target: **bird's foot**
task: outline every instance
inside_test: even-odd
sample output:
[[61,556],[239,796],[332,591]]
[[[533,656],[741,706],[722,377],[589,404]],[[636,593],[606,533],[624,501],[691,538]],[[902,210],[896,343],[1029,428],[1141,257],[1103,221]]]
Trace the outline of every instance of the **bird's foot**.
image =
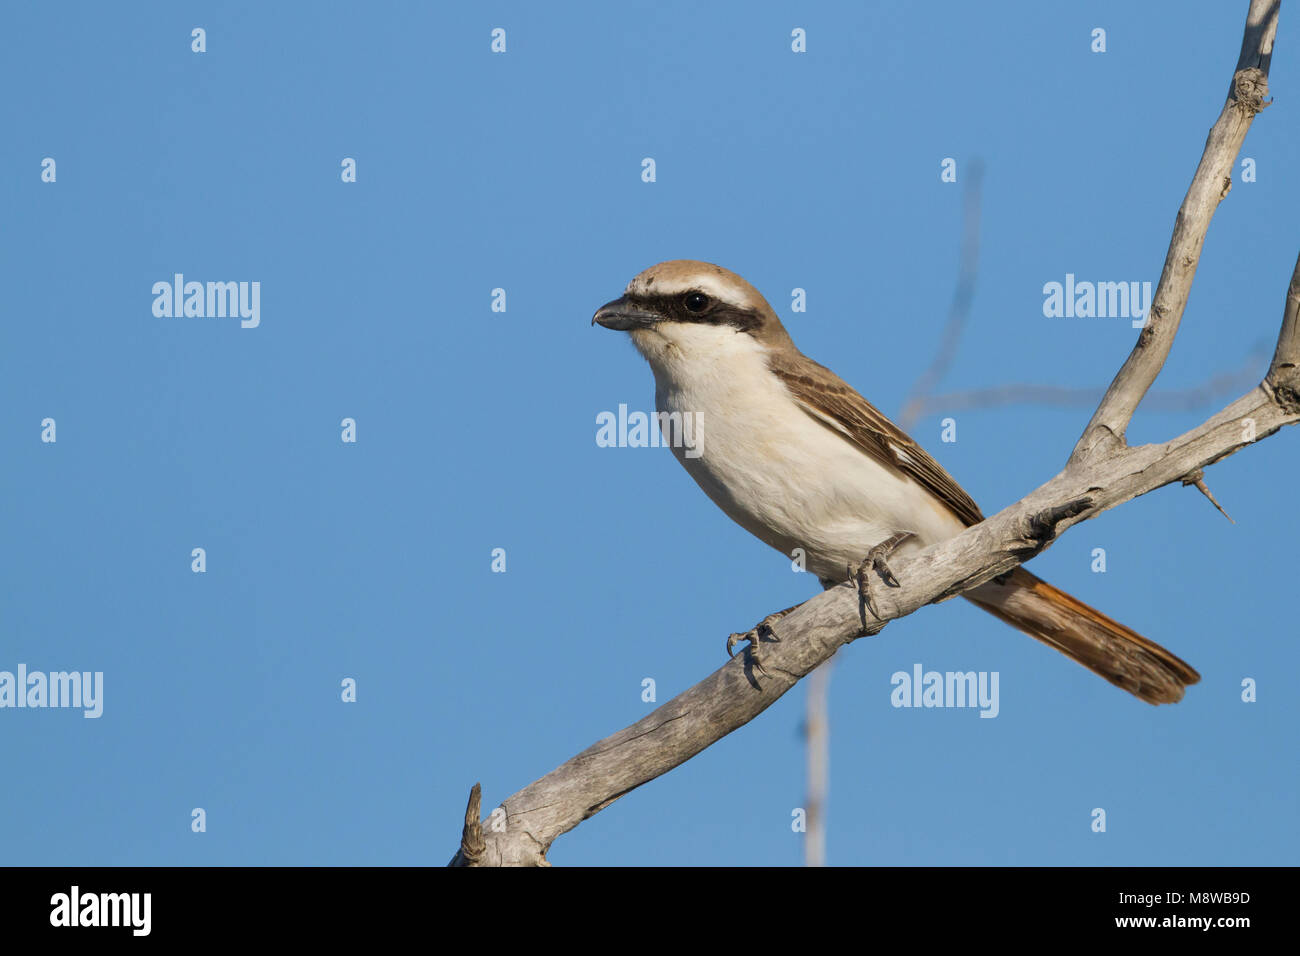
[[859,611],[864,634],[868,632],[869,626],[866,615],[868,609],[878,621],[879,616],[871,596],[869,571],[874,571],[888,587],[896,588],[901,585],[887,563],[888,558],[901,544],[915,536],[913,532],[903,531],[894,534],[869,550],[855,572],[851,566],[847,568],[850,580],[856,583],[859,600]]
[[748,631],[733,633],[727,638],[726,645],[728,656],[734,656],[734,648],[740,641],[749,641],[749,659],[754,671],[767,675],[762,665],[760,646],[762,638],[766,635],[774,641],[779,640],[771,628],[772,624],[796,608],[792,607],[781,611],[770,614]]

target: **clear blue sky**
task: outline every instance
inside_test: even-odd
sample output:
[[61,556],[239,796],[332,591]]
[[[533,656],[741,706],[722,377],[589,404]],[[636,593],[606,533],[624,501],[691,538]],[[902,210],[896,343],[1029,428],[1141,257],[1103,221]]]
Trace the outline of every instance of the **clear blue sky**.
[[[654,678],[660,703],[721,665],[725,635],[817,592],[816,583],[721,515],[664,449],[597,448],[597,413],[652,405],[651,373],[625,340],[588,322],[640,270],[665,258],[705,258],[743,274],[770,298],[804,352],[831,366],[890,415],[933,356],[957,272],[962,186],[940,182],[941,159],[986,162],[981,269],[969,329],[943,390],[1027,382],[1089,387],[1109,382],[1136,336],[1127,318],[1044,318],[1044,282],[1156,280],[1177,209],[1228,86],[1245,18],[1243,2],[701,4],[658,1],[616,4],[7,4],[0,18],[2,262],[8,301],[0,334],[0,669],[103,671],[104,716],[64,710],[0,710],[0,862],[26,864],[442,864],[454,851],[469,786],[481,779],[488,808],[593,742],[646,714],[641,679]],[[834,669],[829,862],[837,864],[1294,864],[1297,860],[1295,490],[1299,433],[1285,432],[1210,469],[1208,483],[1238,523],[1230,525],[1193,491],[1168,487],[1073,529],[1031,568],[1184,656],[1204,677],[1178,706],[1149,707],[961,601],[926,609],[841,652]],[[560,838],[550,853],[555,864],[797,864],[802,858],[790,811],[804,804],[801,686],[748,726]],[[1214,221],[1181,335],[1159,387],[1190,388],[1273,342],[1300,236],[1300,38],[1284,15],[1271,75],[1275,98],[1245,142],[1259,181],[1237,183]],[[914,433],[991,514],[1059,471],[1089,411],[1024,406],[958,413],[958,442],[940,442],[940,414],[919,422]],[[890,707],[890,674],[913,667],[1000,673],[1000,715]],[[154,317],[152,286],[178,273],[199,281],[260,281],[262,321]],[[1163,441],[1207,417],[1211,409],[1138,415],[1130,438]],[[807,54],[790,52],[792,28],[807,29]],[[807,289],[807,313],[790,313],[792,288]],[[207,53],[191,53],[191,28],[206,28]],[[1258,703],[1240,701],[1242,679],[1258,680]],[[508,31],[505,55],[489,51],[494,27]],[[343,678],[356,678],[358,702],[340,702]],[[1096,26],[1107,29],[1107,53],[1089,52]],[[357,160],[357,183],[340,181],[343,157]],[[657,183],[641,182],[642,158],[657,160]],[[1107,833],[1091,832],[1092,808],[1107,810]],[[357,421],[357,443],[340,441],[342,418]],[[507,573],[490,572],[495,547],[507,549]],[[207,833],[190,832],[194,807],[207,811]],[[206,548],[207,572],[191,573],[194,547]],[[44,418],[56,419],[57,443],[40,441]],[[495,287],[507,289],[507,312],[490,310]],[[1107,549],[1107,573],[1091,572],[1096,547]]]

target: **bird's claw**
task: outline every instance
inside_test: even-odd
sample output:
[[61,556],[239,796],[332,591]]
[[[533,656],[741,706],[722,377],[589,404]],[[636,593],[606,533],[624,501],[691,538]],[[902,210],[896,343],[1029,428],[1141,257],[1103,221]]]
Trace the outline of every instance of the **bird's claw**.
[[735,646],[742,641],[747,641],[749,645],[749,660],[755,671],[767,675],[766,670],[762,667],[760,645],[764,634],[774,641],[778,639],[771,628],[771,624],[782,617],[794,608],[790,608],[769,615],[747,632],[739,632],[731,634],[727,639],[726,644],[728,656],[733,658]]
[[761,632],[766,627],[765,623],[756,626],[747,632],[739,632],[731,634],[726,641],[728,656],[734,658],[734,648],[740,641],[748,641],[749,645],[748,649],[750,662],[755,671],[766,675],[760,657],[760,650]]
[[871,548],[855,572],[851,566],[847,567],[849,579],[856,583],[859,600],[859,612],[864,634],[869,630],[869,624],[865,615],[868,609],[878,622],[880,617],[871,596],[868,570],[874,571],[888,587],[896,588],[901,586],[897,578],[889,567],[887,560],[889,555],[900,545],[915,536],[913,532],[905,531],[895,533],[884,541]]

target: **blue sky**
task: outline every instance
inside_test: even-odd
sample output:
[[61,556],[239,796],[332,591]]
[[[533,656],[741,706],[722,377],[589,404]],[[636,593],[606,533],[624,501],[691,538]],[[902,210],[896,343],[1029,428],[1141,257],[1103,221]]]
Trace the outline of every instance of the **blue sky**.
[[[767,295],[800,346],[892,415],[934,355],[957,273],[964,170],[985,162],[980,273],[967,333],[940,391],[1023,383],[1100,387],[1114,375],[1136,336],[1127,318],[1045,318],[1045,282],[1157,280],[1173,221],[1236,62],[1246,3],[659,3],[260,5],[256,4],[5,5],[0,32],[4,280],[10,301],[0,333],[0,669],[103,671],[104,713],[0,708],[0,862],[18,864],[441,864],[454,852],[469,786],[480,779],[489,808],[590,744],[645,715],[641,680],[654,678],[660,703],[720,666],[725,635],[819,591],[815,582],[722,516],[664,449],[597,447],[596,415],[653,403],[651,373],[622,336],[588,326],[592,312],[646,266],[671,257],[711,260],[742,274]],[[1288,430],[1213,467],[1206,477],[1235,526],[1190,489],[1166,488],[1072,529],[1031,569],[1184,656],[1204,677],[1178,706],[1151,708],[961,601],[928,608],[839,653],[832,681],[830,864],[1295,864],[1299,649],[1293,624],[1296,435]],[[790,811],[804,804],[803,686],[749,725],[560,838],[550,852],[555,864],[798,864],[803,856]],[[1300,44],[1284,18],[1270,78],[1276,102],[1257,119],[1242,154],[1257,161],[1257,182],[1238,181],[1215,217],[1179,339],[1157,389],[1193,387],[1273,342],[1297,246]],[[919,421],[913,433],[991,514],[1058,472],[1091,409],[1020,406],[957,413],[958,441],[940,442],[940,413]],[[914,666],[1000,673],[1000,714],[890,707],[890,674]],[[179,273],[192,280],[260,282],[260,320],[155,317],[151,287]],[[1130,440],[1159,441],[1190,428],[1235,395],[1190,412],[1138,412]],[[956,158],[959,183],[940,182],[943,158]],[[506,548],[507,573],[491,573],[491,549]],[[792,28],[807,30],[807,53],[790,52]],[[1107,30],[1107,52],[1090,52],[1092,28]],[[1258,702],[1241,702],[1242,679],[1258,681]],[[807,312],[789,310],[794,287],[807,289]],[[206,29],[206,53],[191,52],[192,28]],[[340,181],[343,158],[356,159],[357,182]],[[506,53],[489,51],[495,27],[506,29]],[[357,442],[340,441],[342,419],[356,420]],[[206,549],[207,571],[191,572],[193,548]],[[345,677],[357,681],[356,703],[339,699]]]

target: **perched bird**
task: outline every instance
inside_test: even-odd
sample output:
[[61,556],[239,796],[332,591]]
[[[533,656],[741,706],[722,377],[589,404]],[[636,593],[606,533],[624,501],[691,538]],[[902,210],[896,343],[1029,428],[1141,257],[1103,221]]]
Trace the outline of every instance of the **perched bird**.
[[[657,412],[696,416],[703,441],[696,450],[674,442],[672,452],[706,494],[739,525],[787,556],[802,548],[808,569],[828,588],[852,579],[869,551],[878,559],[891,548],[904,555],[950,538],[984,519],[976,503],[928,453],[833,372],[800,353],[769,303],[745,279],[711,263],[678,259],[653,266],[632,279],[622,296],[598,309],[592,323],[627,333],[655,374]],[[975,604],[1151,704],[1177,702],[1200,675],[1177,656],[1020,567],[963,594]],[[771,616],[753,630],[729,638],[729,652],[738,639],[748,639],[755,662],[760,630],[787,610]],[[888,564],[877,565],[888,581]]]

